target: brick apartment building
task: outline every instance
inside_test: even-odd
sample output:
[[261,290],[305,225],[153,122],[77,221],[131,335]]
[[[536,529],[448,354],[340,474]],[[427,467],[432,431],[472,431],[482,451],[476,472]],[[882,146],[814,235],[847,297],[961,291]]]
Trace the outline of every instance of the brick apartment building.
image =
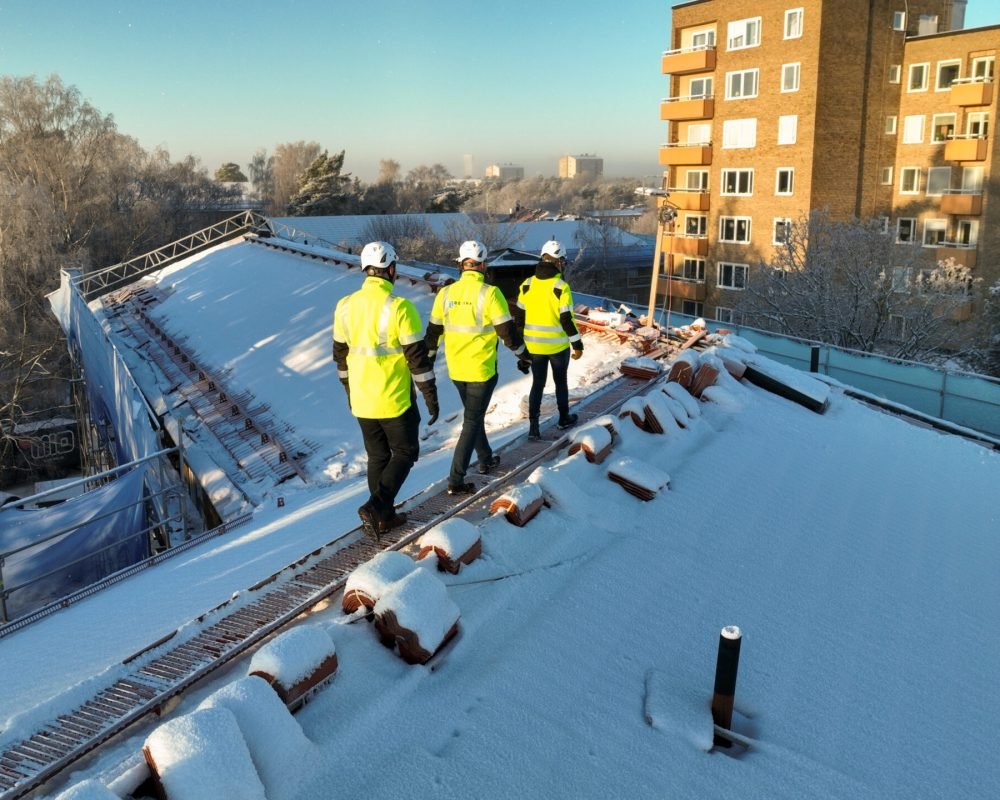
[[1000,189],[997,185],[995,60],[1000,49],[1000,25],[961,31],[965,0],[763,0],[752,5],[726,0],[697,0],[672,7],[671,49],[662,55],[662,72],[669,75],[669,96],[661,103],[661,118],[668,121],[668,141],[659,152],[670,203],[679,208],[673,228],[664,239],[664,260],[657,304],[669,290],[672,310],[731,321],[735,294],[752,279],[754,266],[770,259],[787,223],[815,209],[827,209],[835,219],[876,219],[901,247],[923,246],[929,266],[950,256],[990,284],[1000,278]]

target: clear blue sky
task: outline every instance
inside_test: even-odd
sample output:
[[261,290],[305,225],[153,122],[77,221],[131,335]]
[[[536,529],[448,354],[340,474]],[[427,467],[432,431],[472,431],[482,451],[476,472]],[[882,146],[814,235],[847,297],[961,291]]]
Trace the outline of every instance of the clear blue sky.
[[[642,176],[658,173],[657,148],[666,135],[658,116],[660,98],[666,94],[666,78],[659,73],[659,54],[669,47],[670,5],[666,0],[626,0],[616,3],[561,0],[426,0],[422,3],[399,0],[287,0],[271,2],[256,0],[0,0],[0,75],[58,75],[145,147],[164,146],[175,160],[192,153],[211,171],[226,160],[244,167],[255,150],[290,141],[313,139],[332,152],[346,149],[346,169],[368,181],[375,176],[380,158],[396,158],[405,169],[441,161],[455,175],[464,175],[464,154],[473,155],[476,176],[493,161],[521,163],[529,174],[555,174],[560,154],[593,153],[604,157],[606,174]],[[969,0],[965,27],[1000,23],[988,0]]]

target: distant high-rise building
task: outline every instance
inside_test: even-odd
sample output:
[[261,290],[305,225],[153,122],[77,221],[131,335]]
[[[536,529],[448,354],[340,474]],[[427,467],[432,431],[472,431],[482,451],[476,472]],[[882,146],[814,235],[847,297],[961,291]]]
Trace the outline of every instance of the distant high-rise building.
[[518,165],[508,164],[499,165],[495,163],[489,165],[485,171],[485,177],[502,180],[516,180],[523,179],[524,175],[524,168]]
[[586,154],[581,155],[567,155],[560,158],[559,163],[559,178],[591,177],[596,178],[603,175],[603,158]]
[[472,154],[466,154],[463,156],[464,166],[464,178],[472,178],[474,171],[474,158]]

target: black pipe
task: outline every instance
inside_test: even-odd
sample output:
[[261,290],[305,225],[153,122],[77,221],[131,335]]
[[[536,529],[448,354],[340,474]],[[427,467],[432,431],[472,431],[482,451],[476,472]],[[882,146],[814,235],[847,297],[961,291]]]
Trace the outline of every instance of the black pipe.
[[[727,730],[731,727],[741,642],[741,630],[736,626],[725,626],[720,633],[714,691],[711,709],[714,723]],[[713,737],[715,746],[729,748],[732,742],[717,734]]]

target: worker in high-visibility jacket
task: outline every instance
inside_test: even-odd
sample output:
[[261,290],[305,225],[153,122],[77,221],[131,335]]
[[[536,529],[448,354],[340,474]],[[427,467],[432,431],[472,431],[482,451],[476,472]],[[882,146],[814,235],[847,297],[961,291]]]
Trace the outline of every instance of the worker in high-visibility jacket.
[[578,416],[569,412],[568,391],[568,369],[570,358],[576,360],[582,356],[583,344],[573,316],[573,301],[570,286],[561,276],[566,260],[566,250],[557,240],[550,240],[543,246],[534,276],[527,278],[520,286],[514,316],[531,359],[532,384],[529,395],[529,440],[540,440],[539,421],[540,407],[549,367],[551,367],[559,416],[557,424],[560,429],[566,429],[576,424]]
[[497,353],[499,339],[520,358],[528,358],[511,316],[508,305],[499,288],[485,282],[487,250],[482,243],[473,240],[462,243],[459,251],[460,277],[458,281],[441,289],[436,295],[425,337],[428,353],[434,360],[442,334],[449,375],[456,386],[464,408],[463,426],[453,454],[447,489],[449,494],[470,494],[476,491],[474,484],[465,481],[473,450],[478,455],[478,473],[487,475],[499,462],[499,456],[493,453],[485,431],[485,415],[498,380]]
[[406,515],[395,511],[395,499],[419,454],[419,413],[415,400],[414,381],[422,394],[433,425],[439,413],[434,371],[422,336],[421,320],[412,302],[392,294],[396,273],[396,254],[391,245],[377,240],[364,246],[360,258],[361,266],[367,275],[361,289],[341,299],[336,306],[333,327],[333,355],[341,382],[347,391],[351,412],[358,420],[368,458],[367,472],[370,498],[357,510],[366,530],[377,539],[382,534],[405,523]]

